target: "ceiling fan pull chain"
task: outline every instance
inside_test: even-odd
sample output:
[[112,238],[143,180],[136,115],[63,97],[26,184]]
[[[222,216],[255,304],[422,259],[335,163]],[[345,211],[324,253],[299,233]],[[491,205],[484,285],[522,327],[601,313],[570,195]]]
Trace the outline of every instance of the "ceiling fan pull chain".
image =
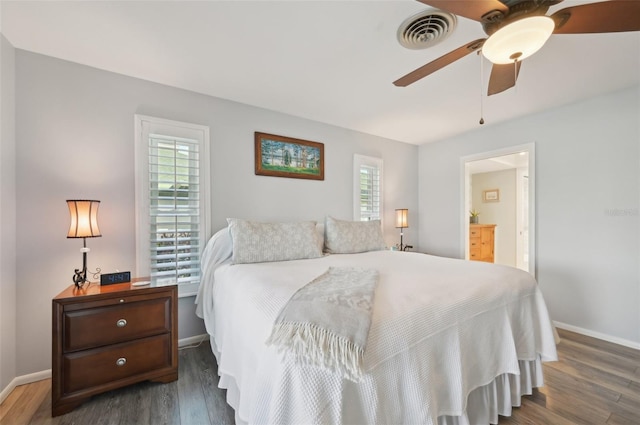
[[480,49],[477,53],[480,57],[480,117],[479,124],[482,125],[484,124],[483,113],[483,89],[484,85],[483,70],[483,56]]

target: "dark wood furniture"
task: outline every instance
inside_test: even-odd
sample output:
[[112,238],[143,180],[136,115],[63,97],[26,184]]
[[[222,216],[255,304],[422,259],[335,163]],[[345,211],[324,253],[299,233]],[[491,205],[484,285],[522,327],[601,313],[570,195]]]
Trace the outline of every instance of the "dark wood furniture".
[[93,283],[78,290],[73,284],[52,300],[52,417],[69,412],[94,395],[142,381],[170,382],[178,379],[177,310],[177,286],[152,287],[148,286],[135,287],[128,283],[103,286]]

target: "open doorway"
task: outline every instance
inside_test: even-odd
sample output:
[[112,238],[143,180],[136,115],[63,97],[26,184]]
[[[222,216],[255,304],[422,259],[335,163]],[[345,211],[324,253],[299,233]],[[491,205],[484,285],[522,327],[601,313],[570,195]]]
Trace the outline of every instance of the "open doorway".
[[[488,261],[519,268],[529,272],[535,276],[535,221],[534,158],[534,144],[529,144],[496,151],[487,152],[462,158],[461,169],[464,185],[461,219],[464,253],[463,258],[468,259],[474,257],[473,246],[470,246],[470,228],[473,234],[479,229],[489,227],[494,229],[492,244],[493,256]],[[470,214],[472,210],[478,213],[479,226],[470,226]],[[472,240],[471,245],[476,243]]]

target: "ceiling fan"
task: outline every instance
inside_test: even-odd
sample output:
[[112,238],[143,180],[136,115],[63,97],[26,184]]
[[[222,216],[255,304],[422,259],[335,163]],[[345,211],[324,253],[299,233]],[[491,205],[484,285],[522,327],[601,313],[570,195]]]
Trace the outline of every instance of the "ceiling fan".
[[395,81],[394,85],[404,87],[417,81],[475,51],[481,50],[482,54],[493,63],[487,92],[489,96],[507,90],[515,85],[519,72],[522,60],[530,56],[540,49],[552,34],[606,33],[613,32],[640,31],[640,0],[613,0],[568,7],[546,16],[549,7],[558,4],[561,0],[417,0],[423,3],[450,13],[480,22],[488,37],[475,40],[460,47],[415,70]]

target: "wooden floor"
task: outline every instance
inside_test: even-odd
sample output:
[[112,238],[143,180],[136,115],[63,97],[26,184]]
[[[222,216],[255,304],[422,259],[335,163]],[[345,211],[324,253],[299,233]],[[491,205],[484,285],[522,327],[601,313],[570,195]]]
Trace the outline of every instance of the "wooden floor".
[[98,395],[69,413],[51,418],[51,379],[17,387],[0,406],[0,425],[21,425],[25,424],[42,425],[131,425],[136,424],[163,425],[199,425],[212,424],[219,425],[234,424],[234,410],[226,404],[226,391],[218,388],[217,366],[208,341],[204,341],[200,346],[193,348],[182,348],[179,353],[179,380],[166,384],[145,382]]
[[[218,379],[215,360],[206,341],[200,347],[182,350],[180,354],[179,381],[168,384],[143,383],[97,396],[70,413],[52,419],[50,415],[51,381],[47,380],[17,387],[0,407],[0,424],[7,425],[38,424],[127,424],[177,424],[181,425],[234,424],[234,412],[225,402],[225,392],[217,387]],[[640,424],[640,351],[565,331],[559,330],[562,340],[558,347],[559,361],[544,364],[545,387],[535,391],[533,395],[523,397],[522,406],[514,409],[511,418],[501,417],[500,424],[556,425],[573,424],[585,425],[608,424],[613,425]]]

